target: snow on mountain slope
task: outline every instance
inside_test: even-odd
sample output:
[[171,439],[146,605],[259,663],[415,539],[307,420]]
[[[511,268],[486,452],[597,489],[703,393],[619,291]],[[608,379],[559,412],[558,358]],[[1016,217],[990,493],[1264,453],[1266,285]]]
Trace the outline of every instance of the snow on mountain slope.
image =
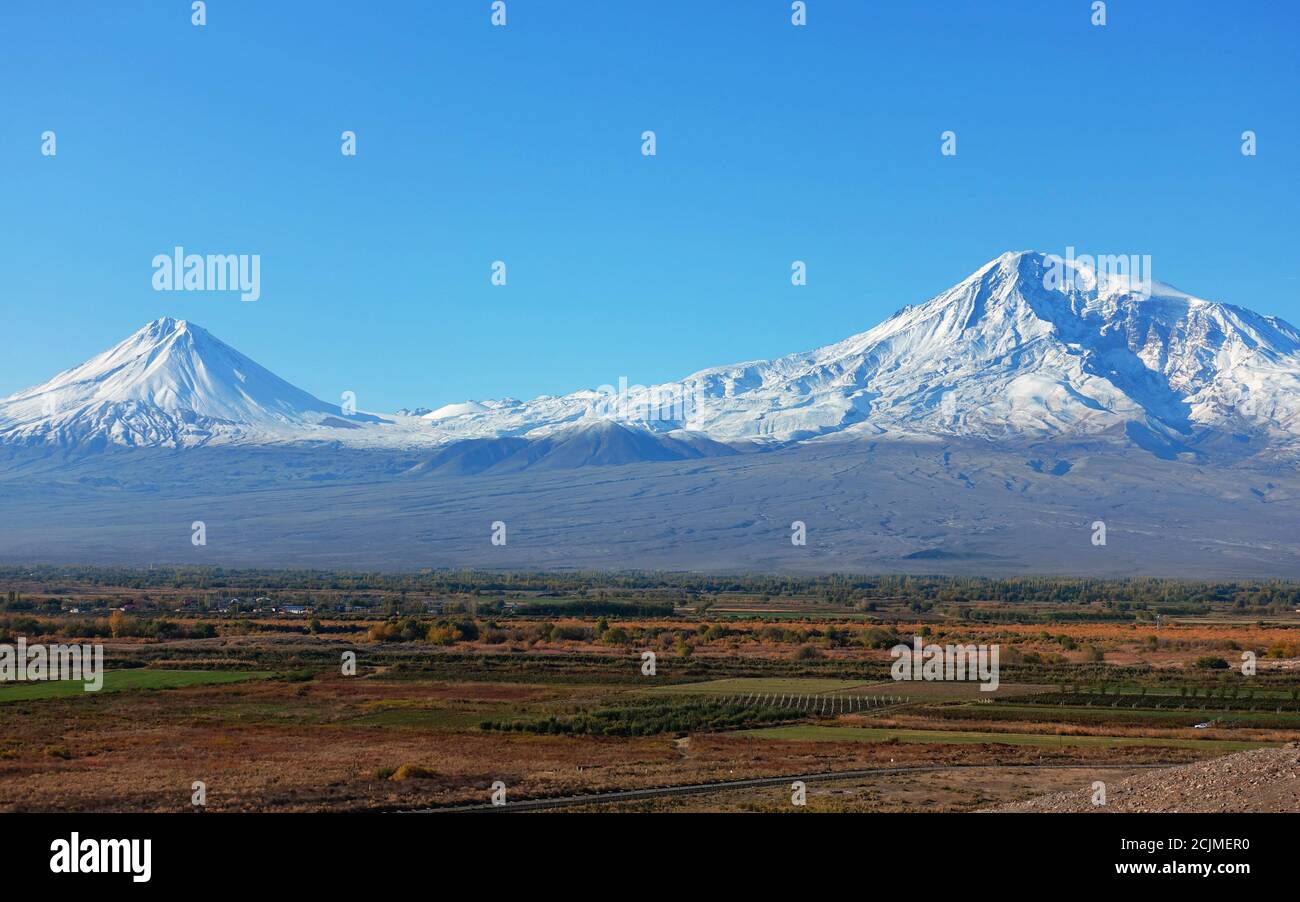
[[[505,459],[598,462],[673,458],[693,444],[711,456],[717,443],[779,443],[876,435],[958,435],[1011,440],[1110,436],[1163,454],[1224,440],[1250,447],[1300,447],[1300,331],[1279,319],[1200,299],[1158,282],[1145,291],[1135,282],[1071,262],[1068,280],[1052,279],[1058,261],[1036,252],[1006,253],[940,294],[846,340],[803,353],[703,370],[676,382],[611,391],[583,390],[563,397],[457,401],[418,416],[351,416],[293,387],[193,325],[160,319],[98,358],[0,402],[0,442],[182,446],[212,442],[276,442],[325,439],[364,447],[450,446],[470,440],[520,439],[542,445],[464,445],[447,460],[471,455],[456,467],[509,466]],[[586,451],[591,425],[612,422],[623,425]]]
[[486,412],[489,408],[477,402],[471,400],[466,402],[448,404],[424,414],[422,418],[434,421],[468,414]]
[[283,380],[195,325],[166,317],[150,323],[108,351],[37,386],[0,400],[0,440],[19,444],[48,443],[65,446],[114,444],[132,446],[179,447],[238,440],[268,441],[311,437],[376,421],[367,416],[344,419],[340,407],[323,402]]
[[806,353],[703,370],[680,381],[612,395],[586,391],[522,403],[482,403],[490,409],[438,418],[433,431],[447,438],[546,434],[592,417],[609,417],[653,431],[690,430],[718,440],[805,440],[821,436],[894,433],[968,435],[996,438],[1143,434],[1177,442],[1197,438],[1206,429],[1294,443],[1300,435],[1300,333],[1286,322],[1233,306],[1201,300],[1157,282],[1148,296],[1128,281],[1076,265],[1066,285],[1057,288],[1048,277],[1054,260],[1036,252],[1006,253],[931,300],[903,310],[871,330]]

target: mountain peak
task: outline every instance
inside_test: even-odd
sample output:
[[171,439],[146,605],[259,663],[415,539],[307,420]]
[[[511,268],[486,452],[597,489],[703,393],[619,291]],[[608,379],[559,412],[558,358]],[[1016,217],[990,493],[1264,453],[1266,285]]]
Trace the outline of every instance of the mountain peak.
[[382,446],[443,445],[474,439],[542,439],[579,424],[572,436],[621,435],[610,423],[661,436],[697,435],[718,442],[788,443],[827,438],[884,435],[962,436],[1020,441],[1059,437],[1116,437],[1149,448],[1191,448],[1222,437],[1242,447],[1300,446],[1300,332],[1278,318],[1203,300],[1151,279],[1148,258],[1091,258],[1068,251],[1061,256],[1029,250],[1003,252],[957,284],[922,303],[904,308],[872,329],[811,351],[705,369],[675,382],[536,398],[462,401],[389,422],[325,403],[279,378],[193,323],[165,316],[147,324],[116,346],[47,382],[0,401],[0,442],[185,446],[213,441],[333,441]]
[[198,326],[166,315],[145,325],[112,348],[46,382],[6,398],[0,406],[0,438],[21,443],[36,442],[179,446],[202,444],[218,436],[244,436],[319,424],[325,418],[339,416],[340,410],[291,385]]
[[144,325],[138,332],[156,335],[165,335],[189,330],[193,328],[199,331],[206,331],[184,319],[179,319],[168,316],[162,316]]
[[431,423],[431,431],[449,441],[469,436],[537,435],[589,415],[593,406],[608,416],[657,432],[687,429],[716,439],[788,442],[840,435],[962,435],[1001,440],[1032,440],[1057,436],[1141,436],[1146,446],[1180,447],[1217,433],[1240,442],[1249,436],[1300,445],[1300,348],[1295,330],[1279,320],[1200,299],[1152,279],[1146,256],[1117,258],[1021,250],[1002,253],[953,286],[922,303],[906,307],[874,328],[830,345],[768,361],[751,361],[701,370],[677,382],[630,388],[603,401],[589,392],[536,400],[505,409],[483,401],[490,410]]

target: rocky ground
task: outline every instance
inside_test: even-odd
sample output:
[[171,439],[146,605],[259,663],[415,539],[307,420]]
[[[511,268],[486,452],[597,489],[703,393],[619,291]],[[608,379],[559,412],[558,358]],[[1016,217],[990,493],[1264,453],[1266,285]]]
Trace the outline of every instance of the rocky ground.
[[1094,805],[1092,787],[1055,793],[987,810],[1004,812],[1300,812],[1300,743],[1290,743],[1282,747],[1253,750],[1172,768],[1143,772],[1106,785],[1106,805]]

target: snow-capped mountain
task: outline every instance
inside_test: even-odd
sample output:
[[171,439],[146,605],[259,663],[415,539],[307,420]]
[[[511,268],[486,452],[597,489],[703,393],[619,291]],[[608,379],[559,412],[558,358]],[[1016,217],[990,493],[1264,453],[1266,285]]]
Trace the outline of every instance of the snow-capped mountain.
[[[740,446],[888,435],[957,435],[1009,440],[1108,436],[1164,452],[1208,445],[1219,437],[1252,447],[1300,445],[1300,331],[1277,318],[1194,297],[1162,283],[1143,286],[1072,262],[1063,281],[1059,260],[1034,252],[1006,253],[927,302],[908,307],[866,332],[806,353],[703,370],[679,381],[655,386],[581,391],[561,397],[457,401],[414,416],[348,415],[283,381],[192,324],[162,318],[90,362],[0,402],[0,441],[179,446],[217,442],[278,442],[329,439],[352,445],[406,447],[468,445],[430,459],[435,470],[456,461],[559,460],[621,463],[643,451],[649,460],[727,453]],[[614,422],[623,428],[591,432],[592,426]],[[521,450],[520,441],[546,444]]]
[[822,437],[899,433],[1031,438],[1112,433],[1179,444],[1215,433],[1259,436],[1291,444],[1300,438],[1300,333],[1288,323],[1238,307],[1199,299],[1159,282],[1144,291],[1130,281],[1075,264],[1061,285],[1050,278],[1058,261],[1035,252],[1006,253],[926,303],[906,308],[874,328],[814,351],[700,371],[678,382],[605,394],[589,391],[525,402],[480,402],[475,409],[436,417],[433,431],[448,438],[543,434],[594,417],[609,417],[659,432],[685,429],[718,440],[799,441]]
[[147,325],[108,351],[35,387],[0,400],[0,441],[21,444],[47,443],[67,447],[114,445],[160,447],[184,447],[216,442],[297,440],[350,427],[338,406],[321,401],[280,378],[194,324],[165,316]]

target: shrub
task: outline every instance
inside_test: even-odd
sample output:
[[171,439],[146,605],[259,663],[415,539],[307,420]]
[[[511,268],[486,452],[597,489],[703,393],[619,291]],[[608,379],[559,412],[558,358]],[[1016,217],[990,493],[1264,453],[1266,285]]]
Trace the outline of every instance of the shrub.
[[403,764],[393,772],[390,778],[393,781],[402,781],[410,779],[430,779],[437,776],[436,772],[422,766],[410,764]]

